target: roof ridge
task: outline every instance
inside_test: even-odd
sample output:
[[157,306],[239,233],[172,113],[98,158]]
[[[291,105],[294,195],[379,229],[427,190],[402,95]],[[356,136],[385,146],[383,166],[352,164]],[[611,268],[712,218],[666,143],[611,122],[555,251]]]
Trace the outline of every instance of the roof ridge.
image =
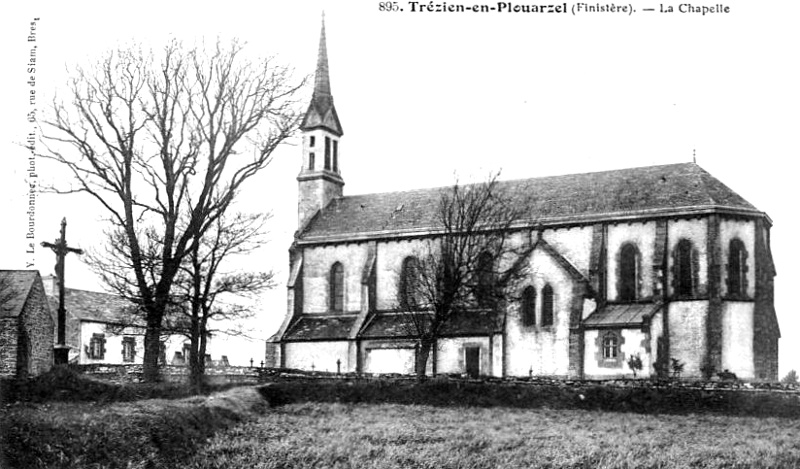
[[[712,176],[695,163],[690,162],[688,163],[674,163],[658,165],[641,166],[597,171],[588,171],[580,173],[571,173],[543,176],[537,176],[524,178],[504,179],[498,179],[497,183],[504,184],[508,184],[540,180],[591,175],[601,175],[636,170],[663,168],[674,166],[695,166],[710,176]],[[428,192],[452,188],[456,183],[446,185],[396,191],[380,192],[376,192],[348,195],[336,198],[336,200],[349,199],[353,199],[358,197],[385,196],[395,194],[408,194],[418,192]],[[472,186],[482,184],[482,182],[472,182],[464,184],[458,184],[462,186]]]
[[[590,172],[498,181],[497,189],[507,194],[513,203],[521,205],[530,217],[520,223],[536,221],[550,225],[595,223],[602,220],[613,220],[718,212],[740,213],[755,216],[767,216],[695,163],[688,162]],[[310,221],[296,239],[301,242],[337,242],[349,239],[368,239],[372,237],[400,236],[429,230],[438,225],[436,216],[437,196],[446,192],[451,185],[391,192],[352,195],[336,199]],[[463,185],[467,190],[481,183],[472,183]]]

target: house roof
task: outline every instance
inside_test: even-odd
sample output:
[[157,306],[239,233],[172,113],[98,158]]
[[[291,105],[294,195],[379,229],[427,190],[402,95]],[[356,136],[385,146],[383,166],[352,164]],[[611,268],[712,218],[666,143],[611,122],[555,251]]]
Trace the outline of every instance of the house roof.
[[[549,225],[592,222],[609,219],[628,219],[638,217],[714,211],[729,211],[762,215],[755,207],[693,162],[676,164],[507,181],[501,181],[498,187],[519,203],[527,206],[532,218],[525,223]],[[297,240],[301,243],[330,242],[414,234],[434,230],[437,226],[437,207],[442,193],[450,187],[440,187],[399,192],[348,196],[335,199],[312,219]]]
[[583,321],[584,326],[589,328],[598,327],[626,327],[641,326],[645,320],[649,320],[661,307],[659,304],[649,303],[633,303],[629,304],[608,304],[594,312]]
[[[112,294],[68,288],[65,288],[65,307],[70,314],[80,320],[117,324],[124,323],[134,323],[139,322],[128,313],[134,306],[131,302]],[[58,298],[57,294],[48,297],[51,307],[55,311],[58,307]]]
[[283,337],[284,341],[323,340],[334,340],[332,339],[344,340],[348,339],[350,331],[357,317],[355,314],[341,315],[332,316],[326,315],[317,315],[312,314],[301,316],[289,326]]
[[22,311],[38,274],[38,271],[32,270],[0,270],[0,317],[17,317]]

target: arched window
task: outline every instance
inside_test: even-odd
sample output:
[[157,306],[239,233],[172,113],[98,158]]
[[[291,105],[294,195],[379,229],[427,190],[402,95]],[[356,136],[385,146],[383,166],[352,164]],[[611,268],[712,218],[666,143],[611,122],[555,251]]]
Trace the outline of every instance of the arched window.
[[554,292],[552,287],[547,283],[542,290],[542,318],[541,320],[542,326],[552,326],[554,321]]
[[635,301],[639,299],[639,288],[641,272],[640,271],[640,254],[638,248],[633,243],[626,243],[621,248],[619,258],[618,301]]
[[536,322],[535,312],[536,314],[536,289],[532,286],[528,286],[523,290],[522,295],[521,307],[522,323],[525,326],[534,326]]
[[610,332],[603,335],[602,348],[603,359],[610,360],[614,360],[618,358],[619,354],[619,339],[616,333]]
[[743,242],[739,238],[734,238],[729,242],[728,259],[728,263],[727,292],[729,296],[745,296],[747,292],[747,252]]
[[413,310],[419,308],[421,301],[420,283],[419,272],[419,264],[417,258],[410,256],[404,259],[402,266],[400,279],[399,294],[400,305],[405,309]]
[[484,252],[479,255],[476,267],[477,281],[476,290],[475,294],[480,307],[491,307],[493,296],[493,256],[488,252]]
[[338,262],[333,264],[330,273],[330,299],[329,304],[331,311],[339,312],[343,311],[344,295],[344,273],[342,264]]
[[675,294],[680,297],[690,297],[696,294],[696,290],[698,262],[696,253],[693,247],[692,242],[687,239],[681,239],[676,245],[674,253],[674,284]]

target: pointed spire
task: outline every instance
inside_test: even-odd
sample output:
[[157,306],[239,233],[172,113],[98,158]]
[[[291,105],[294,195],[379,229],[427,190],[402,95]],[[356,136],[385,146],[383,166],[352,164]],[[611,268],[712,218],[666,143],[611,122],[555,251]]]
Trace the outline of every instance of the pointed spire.
[[317,63],[315,78],[314,96],[329,96],[331,95],[328,63],[326,41],[325,22],[324,12],[323,12]]
[[301,130],[311,130],[317,128],[323,128],[340,137],[343,133],[333,102],[333,98],[331,92],[327,52],[324,11],[323,13],[314,87],[311,102],[301,125]]

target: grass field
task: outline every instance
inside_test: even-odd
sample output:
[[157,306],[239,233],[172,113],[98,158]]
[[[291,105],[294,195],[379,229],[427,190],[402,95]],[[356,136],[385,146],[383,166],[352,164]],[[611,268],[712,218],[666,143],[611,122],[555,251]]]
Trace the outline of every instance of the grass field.
[[480,468],[561,467],[582,468],[730,468],[734,467],[775,468],[800,467],[800,420],[791,419],[725,416],[704,414],[662,415],[562,409],[467,408],[385,404],[298,403],[273,409],[255,420],[232,428],[213,437],[186,463],[186,467],[201,468],[459,468],[463,469]]
[[698,389],[675,387],[492,383],[434,380],[423,383],[404,380],[280,380],[263,385],[234,388],[209,394],[192,395],[192,390],[170,385],[110,385],[62,371],[31,382],[0,389],[4,396],[25,396],[0,403],[0,469],[9,468],[265,468],[482,468],[555,467],[611,468],[644,467],[661,468],[800,467],[800,393],[781,390],[765,392]]

